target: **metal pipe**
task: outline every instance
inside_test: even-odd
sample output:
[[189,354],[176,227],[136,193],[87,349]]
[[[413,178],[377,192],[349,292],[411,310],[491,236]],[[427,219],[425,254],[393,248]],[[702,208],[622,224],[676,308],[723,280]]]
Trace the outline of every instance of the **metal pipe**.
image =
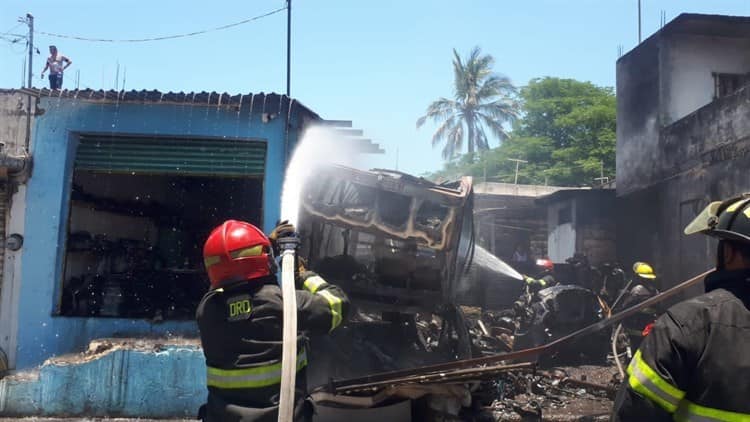
[[624,380],[625,374],[617,352],[617,348],[616,346],[619,335],[622,328],[622,324],[618,324],[618,325],[614,332],[612,343],[612,350],[614,359],[622,380]]
[[278,421],[285,422],[292,422],[295,397],[295,389],[297,366],[297,310],[295,284],[295,248],[288,245],[282,245],[281,264],[282,268],[281,283],[283,306],[283,332],[282,369]]
[[34,45],[33,41],[34,25],[34,19],[33,14],[27,13],[27,24],[29,29],[29,33],[28,70],[28,79],[27,88],[32,88],[33,62],[33,55]]
[[416,374],[425,375],[442,371],[486,365],[504,361],[516,360],[529,362],[534,360],[540,355],[553,350],[563,344],[580,337],[584,337],[620,322],[624,319],[637,313],[643,309],[665,300],[702,281],[707,275],[716,269],[712,268],[673,287],[607,318],[546,344],[528,349],[498,354],[486,357],[469,359],[405,370],[400,370],[375,374],[357,378],[329,382],[329,386],[335,391],[347,390],[347,386],[374,383],[380,383]]
[[619,303],[619,302],[625,294],[629,289],[633,282],[633,279],[631,278],[623,289],[622,289],[613,303],[610,308],[611,311],[615,311],[614,310]]
[[[29,31],[29,36],[28,69],[27,67],[28,77],[27,87],[30,91],[32,88],[33,62],[33,57],[34,45],[33,41],[34,25],[34,18],[32,14],[28,13],[26,14]],[[30,149],[32,108],[32,95],[27,95],[27,117],[25,147]]]
[[286,93],[287,97],[290,97],[290,83],[291,61],[291,22],[292,4],[292,0],[287,0],[287,70]]
[[640,44],[642,39],[641,34],[641,0],[638,0],[638,41]]

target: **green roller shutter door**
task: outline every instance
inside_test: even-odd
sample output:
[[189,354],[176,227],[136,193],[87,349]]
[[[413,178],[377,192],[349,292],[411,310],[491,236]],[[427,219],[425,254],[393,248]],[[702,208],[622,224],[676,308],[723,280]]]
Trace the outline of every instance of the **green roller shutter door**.
[[76,170],[84,170],[117,173],[238,176],[263,176],[265,167],[266,142],[218,139],[201,139],[100,136],[82,135],[79,142],[75,164]]

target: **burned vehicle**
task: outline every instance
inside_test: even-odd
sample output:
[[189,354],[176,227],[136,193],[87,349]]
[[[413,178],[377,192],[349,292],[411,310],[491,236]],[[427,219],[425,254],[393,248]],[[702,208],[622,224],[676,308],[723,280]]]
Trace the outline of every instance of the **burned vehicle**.
[[469,279],[463,276],[473,254],[472,180],[468,176],[452,183],[437,184],[396,171],[384,170],[363,171],[336,165],[327,165],[319,168],[303,188],[298,225],[302,241],[300,255],[310,268],[344,289],[361,315],[367,315],[381,323],[395,324],[407,330],[407,336],[418,337],[423,348],[433,339],[426,339],[418,333],[416,315],[439,314],[440,325],[438,342],[441,348],[451,349],[453,357],[469,357],[471,342],[461,310],[455,303],[456,292],[467,287]]

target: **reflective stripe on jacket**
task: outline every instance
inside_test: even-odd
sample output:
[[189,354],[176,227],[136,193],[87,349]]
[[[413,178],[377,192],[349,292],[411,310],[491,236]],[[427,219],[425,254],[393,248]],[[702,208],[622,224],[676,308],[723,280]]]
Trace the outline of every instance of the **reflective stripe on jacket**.
[[[209,392],[207,407],[207,420],[247,420],[252,421],[270,419],[277,410],[281,373],[283,310],[281,291],[274,276],[258,282],[242,282],[210,291],[203,297],[196,314],[207,367],[207,384]],[[300,277],[305,290],[296,290],[298,327],[297,390],[296,397],[298,408],[305,396],[306,382],[305,368],[307,364],[306,342],[303,333],[326,334],[342,324],[348,312],[349,302],[342,290],[309,271]]]
[[707,293],[674,306],[658,319],[628,366],[628,375],[617,396],[611,420],[616,421],[645,420],[710,421],[750,421],[750,278],[750,271],[734,272],[714,272],[705,279]]
[[[282,364],[280,361],[275,363],[266,365],[260,365],[247,368],[233,369],[223,369],[207,366],[207,383],[209,387],[213,387],[225,389],[250,388],[260,388],[280,384],[281,380]],[[302,370],[307,364],[307,357],[304,349],[297,355],[297,371]]]

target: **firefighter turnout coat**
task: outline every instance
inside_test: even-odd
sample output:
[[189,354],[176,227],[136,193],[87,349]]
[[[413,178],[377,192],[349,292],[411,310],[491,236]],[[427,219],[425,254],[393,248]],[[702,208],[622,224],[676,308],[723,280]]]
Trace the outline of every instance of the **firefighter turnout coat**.
[[612,421],[658,421],[667,420],[690,421],[750,421],[750,289],[750,270],[738,271],[716,271],[706,278],[706,293],[676,305],[659,318],[630,363],[627,371],[628,375],[617,396],[612,416]]
[[[201,415],[207,421],[277,421],[281,372],[283,307],[281,290],[274,275],[260,280],[246,281],[211,290],[204,296],[197,309],[197,319],[207,367],[208,401]],[[349,304],[347,297],[340,288],[329,284],[313,273],[307,272],[300,276],[304,289],[296,291],[299,331],[314,334],[325,334],[337,328],[347,315]],[[305,371],[307,359],[304,337],[301,333],[298,339],[298,349],[295,407],[295,421],[307,416],[304,400],[306,392]]]

